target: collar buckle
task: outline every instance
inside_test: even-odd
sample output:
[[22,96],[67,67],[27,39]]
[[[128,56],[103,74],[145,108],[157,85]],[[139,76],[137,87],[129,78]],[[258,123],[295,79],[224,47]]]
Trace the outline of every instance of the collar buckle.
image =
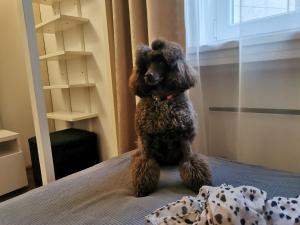
[[157,102],[159,102],[161,100],[159,96],[152,96],[153,99]]

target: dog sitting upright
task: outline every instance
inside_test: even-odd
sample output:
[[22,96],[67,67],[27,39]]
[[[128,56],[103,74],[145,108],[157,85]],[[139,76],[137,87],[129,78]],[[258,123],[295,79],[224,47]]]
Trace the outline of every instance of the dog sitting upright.
[[192,152],[191,145],[195,135],[196,129],[196,116],[190,100],[185,91],[194,86],[195,82],[193,69],[187,65],[182,49],[177,43],[161,40],[155,40],[152,44],[151,48],[145,45],[140,46],[137,50],[136,55],[136,67],[130,78],[129,85],[135,95],[141,98],[137,106],[136,113],[136,130],[139,137],[139,151],[133,156],[131,164],[131,173],[136,197],[144,196],[154,191],[159,181],[160,171],[160,166],[167,165],[179,165],[180,171],[180,175],[185,185],[197,192],[201,186],[211,184],[211,174],[208,164],[197,154]]

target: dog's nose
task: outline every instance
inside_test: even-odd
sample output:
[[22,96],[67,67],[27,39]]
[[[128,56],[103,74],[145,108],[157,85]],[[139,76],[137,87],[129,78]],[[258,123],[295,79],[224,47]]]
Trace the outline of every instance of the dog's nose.
[[153,73],[152,72],[148,72],[144,75],[148,78],[153,77]]
[[150,81],[152,81],[154,78],[154,76],[152,72],[148,72],[145,74],[145,78]]

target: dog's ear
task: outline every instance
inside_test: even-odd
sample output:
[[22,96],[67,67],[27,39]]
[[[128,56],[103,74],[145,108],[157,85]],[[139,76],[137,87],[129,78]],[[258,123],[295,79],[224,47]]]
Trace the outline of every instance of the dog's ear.
[[[182,63],[184,65],[183,68],[184,66],[184,71],[181,72],[184,72],[184,80],[185,80],[184,82],[186,86],[186,89],[188,89],[195,86],[196,82],[196,71],[188,64],[183,60]],[[183,66],[181,66],[180,67],[178,63],[178,68]],[[180,59],[179,63],[181,61]]]
[[132,73],[129,79],[129,87],[133,93],[141,98],[146,97],[151,95],[149,87],[145,84],[144,77],[142,76],[137,68],[135,68]]
[[195,85],[196,81],[196,74],[193,68],[190,67],[185,61],[186,60],[178,60],[174,63],[176,64],[174,71],[170,77],[170,81],[171,87],[174,91],[178,92],[182,92],[189,89]]
[[148,46],[144,45],[139,45],[136,51],[136,56],[135,67],[129,79],[129,87],[135,95],[136,95],[142,98],[148,96],[150,92],[149,88],[145,83],[144,78],[144,74],[146,73],[149,60],[148,53],[153,50],[151,50]]

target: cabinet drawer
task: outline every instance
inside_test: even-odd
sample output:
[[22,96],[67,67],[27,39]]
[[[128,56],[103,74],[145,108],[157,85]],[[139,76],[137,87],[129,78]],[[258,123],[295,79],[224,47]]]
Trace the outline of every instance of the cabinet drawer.
[[11,154],[3,155],[0,158],[0,196],[28,185],[27,177],[24,162],[23,153],[20,151]]

